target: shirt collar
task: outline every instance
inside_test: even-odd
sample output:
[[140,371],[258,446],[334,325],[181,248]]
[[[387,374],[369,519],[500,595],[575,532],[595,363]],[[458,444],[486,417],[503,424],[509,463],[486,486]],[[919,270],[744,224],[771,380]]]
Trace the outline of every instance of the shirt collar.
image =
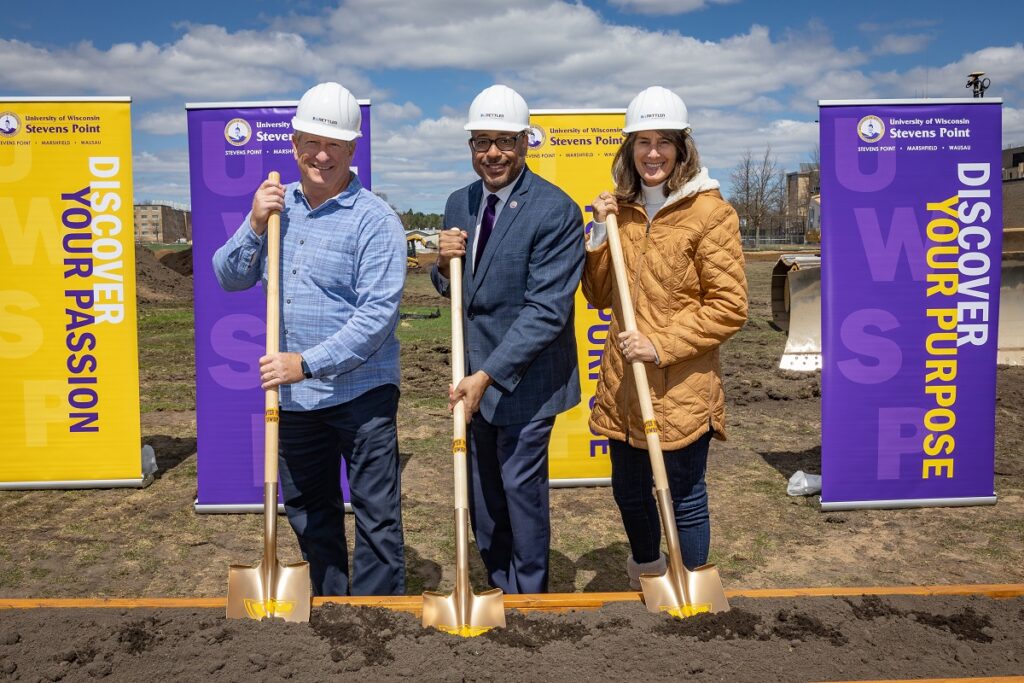
[[503,206],[507,201],[515,188],[526,168],[524,164],[524,167],[516,177],[516,178],[496,192],[492,192],[483,187],[483,194],[484,200],[486,203],[486,197],[492,194],[497,195],[500,201],[500,205]]
[[[352,172],[350,180],[346,188],[336,195],[327,200],[317,208],[318,211],[332,202],[337,203],[340,207],[349,208],[354,205],[356,196],[362,187],[357,174]],[[302,190],[301,181],[297,181],[293,190],[293,196],[296,201],[301,201],[308,207],[309,205]]]

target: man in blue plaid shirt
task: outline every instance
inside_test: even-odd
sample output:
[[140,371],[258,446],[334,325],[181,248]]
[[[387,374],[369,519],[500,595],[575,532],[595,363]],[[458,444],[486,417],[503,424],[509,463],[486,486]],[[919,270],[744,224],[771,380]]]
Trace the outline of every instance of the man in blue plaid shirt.
[[[400,377],[397,326],[406,266],[405,234],[397,216],[386,203],[362,187],[350,168],[361,123],[359,105],[349,91],[335,83],[323,83],[309,90],[300,101],[292,123],[294,152],[302,180],[287,186],[265,180],[255,194],[249,217],[214,257],[214,268],[221,286],[230,291],[246,289],[267,278],[265,233],[271,212],[281,212],[281,352],[260,358],[262,389],[279,387],[281,400],[279,464],[286,511],[310,570],[315,595],[399,595],[405,592],[404,549],[400,501],[400,476],[396,422]],[[349,576],[340,475],[341,456],[345,462],[356,526],[352,581]]]

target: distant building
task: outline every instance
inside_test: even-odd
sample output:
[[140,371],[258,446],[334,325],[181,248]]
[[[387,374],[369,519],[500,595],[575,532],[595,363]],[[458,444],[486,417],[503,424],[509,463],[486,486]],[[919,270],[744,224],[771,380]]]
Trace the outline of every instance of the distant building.
[[1024,178],[1024,146],[1009,148],[1002,150],[1002,178],[1004,181]]
[[812,198],[820,193],[820,173],[817,164],[801,163],[799,171],[790,172],[786,174],[786,204],[785,209],[787,222],[806,222]]
[[159,243],[170,244],[184,241],[190,243],[192,238],[191,212],[183,206],[167,202],[146,202],[134,205],[135,241],[143,243]]
[[1002,151],[1002,173],[1003,217],[1004,229],[1024,229],[1024,146],[1006,149]]

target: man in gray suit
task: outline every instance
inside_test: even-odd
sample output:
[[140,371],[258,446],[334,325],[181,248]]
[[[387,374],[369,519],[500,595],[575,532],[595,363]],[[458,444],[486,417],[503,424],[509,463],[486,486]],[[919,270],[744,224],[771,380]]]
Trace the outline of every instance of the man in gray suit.
[[474,170],[482,178],[448,197],[437,263],[431,274],[434,285],[446,297],[449,293],[449,260],[465,255],[463,315],[467,353],[466,378],[450,390],[450,406],[463,399],[469,421],[470,511],[474,533],[491,584],[510,594],[547,592],[550,537],[548,483],[548,446],[556,415],[575,406],[581,400],[574,326],[574,298],[584,262],[583,221],[578,207],[563,191],[531,172],[525,162],[528,144],[529,110],[521,95],[506,86],[496,85],[482,91],[471,104],[467,126]]

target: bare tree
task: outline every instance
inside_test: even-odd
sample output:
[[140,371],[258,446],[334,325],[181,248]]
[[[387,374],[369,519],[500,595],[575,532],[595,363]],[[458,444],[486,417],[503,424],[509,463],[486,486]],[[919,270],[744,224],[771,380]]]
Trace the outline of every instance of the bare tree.
[[753,232],[756,247],[760,241],[762,230],[770,225],[772,219],[778,218],[785,204],[785,184],[783,175],[769,145],[760,159],[755,159],[749,148],[731,173],[732,193],[730,200],[740,216],[742,231],[747,234]]

